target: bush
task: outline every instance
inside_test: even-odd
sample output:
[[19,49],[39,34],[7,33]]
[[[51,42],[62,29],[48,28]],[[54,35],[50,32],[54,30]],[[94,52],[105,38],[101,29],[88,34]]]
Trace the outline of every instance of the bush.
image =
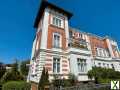
[[19,81],[23,80],[23,76],[17,71],[18,72],[11,71],[10,71],[6,72],[6,73],[1,80],[2,84],[3,83],[10,81]]
[[4,84],[3,85],[2,90],[14,90],[12,89],[19,90],[24,90],[25,89],[30,90],[30,86],[31,88],[30,84],[22,81],[11,81],[9,82],[8,82]]
[[44,69],[46,68],[44,66],[41,77],[39,81],[38,88],[38,90],[40,90],[41,87],[42,89],[43,90],[46,85],[49,85],[49,77],[48,70]]
[[116,80],[114,79],[120,79],[120,72],[116,71],[113,69],[104,68],[98,67],[93,67],[92,70],[88,71],[88,76],[90,79],[94,78],[95,79],[95,83],[99,83],[98,82],[102,83],[106,83],[110,82],[110,78],[112,81],[112,79]]

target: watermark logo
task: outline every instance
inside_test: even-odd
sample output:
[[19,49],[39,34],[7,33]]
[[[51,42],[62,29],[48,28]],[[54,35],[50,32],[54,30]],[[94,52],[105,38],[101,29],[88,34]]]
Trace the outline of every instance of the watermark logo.
[[119,81],[112,80],[111,83],[111,89],[115,90],[119,90]]

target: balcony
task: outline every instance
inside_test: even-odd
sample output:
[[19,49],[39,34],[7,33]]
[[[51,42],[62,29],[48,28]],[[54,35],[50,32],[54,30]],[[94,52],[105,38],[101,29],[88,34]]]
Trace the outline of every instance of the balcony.
[[88,50],[88,45],[87,47],[88,44],[85,40],[79,39],[80,40],[76,39],[69,39],[68,47],[72,47],[80,49],[84,49]]
[[88,44],[89,46],[88,42],[84,41],[86,40],[78,39],[69,39],[68,48],[68,52],[76,53],[80,53],[86,55],[90,55],[91,54],[89,49],[88,48]]

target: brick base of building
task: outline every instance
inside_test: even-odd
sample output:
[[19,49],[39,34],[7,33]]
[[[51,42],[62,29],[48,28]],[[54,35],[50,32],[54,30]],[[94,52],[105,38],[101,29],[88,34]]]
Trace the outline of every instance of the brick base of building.
[[31,82],[31,90],[38,90],[38,84],[33,82]]

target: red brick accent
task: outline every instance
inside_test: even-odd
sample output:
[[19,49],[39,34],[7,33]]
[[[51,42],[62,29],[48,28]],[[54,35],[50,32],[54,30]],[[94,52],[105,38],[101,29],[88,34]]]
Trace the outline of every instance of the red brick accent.
[[66,49],[66,39],[65,30],[63,29],[58,28],[50,25],[48,28],[48,33],[47,46],[48,50],[49,49],[53,48],[53,44],[52,46],[53,42],[52,43],[53,39],[52,41],[53,37],[53,33],[57,33],[56,32],[60,34],[62,37],[62,42],[61,40],[62,44],[62,48],[61,46],[62,49]]
[[66,60],[62,60],[63,63],[67,63],[67,61]]
[[62,71],[68,71],[68,69],[62,69]]
[[63,63],[62,67],[68,67],[68,65],[64,64]]
[[46,63],[45,66],[52,66],[52,64],[50,63]]
[[44,67],[49,71],[52,71],[52,68],[50,67],[46,67],[48,66]]
[[102,40],[98,38],[93,36],[89,36],[90,40],[91,47],[93,55],[95,56],[96,54],[96,47],[107,48],[108,48],[107,45],[107,43],[105,39],[103,40]]
[[46,54],[46,56],[51,57],[53,56],[50,54]]
[[52,61],[52,59],[46,59],[46,61]]
[[31,86],[32,90],[38,90],[38,84],[34,83],[31,83]]

